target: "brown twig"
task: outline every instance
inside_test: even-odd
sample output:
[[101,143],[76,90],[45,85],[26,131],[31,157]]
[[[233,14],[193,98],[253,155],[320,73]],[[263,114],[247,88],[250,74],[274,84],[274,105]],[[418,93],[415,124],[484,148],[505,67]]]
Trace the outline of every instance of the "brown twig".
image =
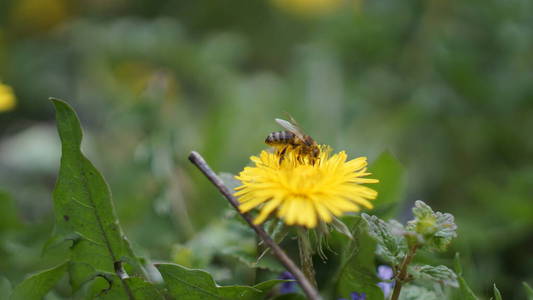
[[239,203],[230,190],[225,186],[223,182],[209,166],[200,154],[194,151],[192,151],[189,156],[189,160],[202,171],[202,172],[215,186],[245,220],[248,224],[264,242],[265,244],[269,246],[276,257],[295,278],[308,298],[312,300],[319,300],[321,298],[318,292],[309,281],[298,267],[272,238],[265,232],[263,228],[254,224],[250,216],[246,213],[241,213],[239,209]]
[[406,280],[408,276],[407,269],[408,266],[412,260],[415,254],[417,249],[417,248],[416,244],[409,249],[401,264],[399,269],[399,273],[397,277],[391,298],[391,300],[395,300],[399,299],[400,294],[403,284]]

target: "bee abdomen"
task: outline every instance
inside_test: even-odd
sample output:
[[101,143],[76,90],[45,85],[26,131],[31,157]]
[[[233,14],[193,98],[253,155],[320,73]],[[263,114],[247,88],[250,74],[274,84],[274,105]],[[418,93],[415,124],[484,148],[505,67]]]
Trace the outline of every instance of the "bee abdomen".
[[268,135],[265,140],[265,143],[269,145],[293,144],[295,135],[292,133],[288,131],[276,131],[278,132],[273,132]]

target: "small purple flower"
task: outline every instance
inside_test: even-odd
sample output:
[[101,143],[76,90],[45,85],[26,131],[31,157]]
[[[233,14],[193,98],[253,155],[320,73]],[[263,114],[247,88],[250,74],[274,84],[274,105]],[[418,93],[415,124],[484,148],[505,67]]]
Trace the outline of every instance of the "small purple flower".
[[377,272],[377,276],[383,281],[378,283],[377,285],[379,286],[382,291],[386,299],[390,295],[394,286],[394,282],[390,282],[394,275],[391,267],[385,265],[381,265],[380,267],[379,265]]
[[395,283],[389,282],[380,282],[376,284],[378,285],[378,286],[382,291],[383,293],[385,298],[386,298],[391,294],[394,284]]
[[393,269],[388,266],[384,265],[380,265],[379,267],[378,265],[378,277],[383,280],[388,280],[392,279],[393,275]]
[[[280,294],[286,294],[296,292],[296,285],[297,285],[295,281],[288,281],[290,282],[285,282],[281,284],[280,290]],[[293,275],[290,272],[286,271],[279,276],[279,279],[286,280],[293,280],[295,279]]]
[[351,293],[351,300],[366,300],[366,293],[362,293],[355,292]]

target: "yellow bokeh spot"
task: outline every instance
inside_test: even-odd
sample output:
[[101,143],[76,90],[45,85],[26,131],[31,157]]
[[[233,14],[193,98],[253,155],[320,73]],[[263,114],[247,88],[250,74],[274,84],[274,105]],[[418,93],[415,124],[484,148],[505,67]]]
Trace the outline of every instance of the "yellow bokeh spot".
[[16,99],[13,90],[10,86],[0,83],[0,112],[12,110],[16,105]]
[[348,1],[344,0],[271,0],[274,6],[275,6],[281,10],[290,13],[301,16],[316,16],[325,15],[335,11],[345,4]]
[[66,0],[17,0],[10,13],[10,18],[15,27],[24,32],[33,32],[46,31],[52,28],[66,20],[69,14]]

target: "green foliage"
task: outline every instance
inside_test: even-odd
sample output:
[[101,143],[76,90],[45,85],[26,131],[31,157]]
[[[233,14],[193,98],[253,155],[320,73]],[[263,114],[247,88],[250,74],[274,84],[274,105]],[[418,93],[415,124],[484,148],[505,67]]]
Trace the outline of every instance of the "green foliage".
[[[184,245],[175,245],[173,252],[174,262],[188,267],[197,268],[206,268],[216,256],[222,256],[236,258],[238,261],[251,268],[256,268],[265,269],[280,273],[285,270],[283,266],[270,255],[261,255],[258,252],[257,240],[255,234],[252,229],[239,220],[241,217],[229,211],[226,218],[219,220],[215,220],[198,233]],[[277,235],[272,235],[275,239]]]
[[[455,236],[457,227],[454,222],[451,214],[435,212],[422,201],[416,201],[413,210],[414,219],[408,222],[406,227],[394,220],[386,222],[376,216],[362,215],[362,219],[366,221],[369,235],[377,242],[376,254],[383,260],[392,266],[396,282],[402,285],[412,280],[419,281],[426,281],[435,284],[445,285],[453,287],[459,287],[457,275],[452,270],[445,266],[417,265],[410,265],[418,249],[439,250],[444,250]],[[425,292],[425,287],[412,285],[408,291],[399,293],[406,299],[418,299],[419,294],[430,299],[435,295],[432,291]]]
[[342,260],[339,269],[338,278],[336,278],[336,286],[337,298],[342,297],[347,298],[353,292],[362,292],[366,293],[369,299],[383,299],[383,293],[376,285],[379,281],[376,275],[376,267],[374,261],[376,247],[376,243],[372,237],[367,233],[367,228],[366,224],[361,218],[357,218],[351,227],[352,235],[355,239],[345,239],[346,243],[343,247]]
[[413,277],[415,279],[429,280],[434,282],[453,287],[459,287],[457,276],[454,271],[445,266],[441,265],[437,266],[423,265],[414,265],[410,267],[409,272]]
[[21,283],[14,288],[10,300],[39,300],[43,298],[55,285],[64,275],[67,270],[68,264],[66,262],[52,268],[35,274],[28,277]]
[[[378,157],[385,146],[409,169],[409,195],[431,200],[442,211],[453,211],[462,232],[452,247],[464,255],[465,278],[482,299],[490,299],[493,281],[509,300],[521,297],[520,282],[533,278],[529,252],[533,230],[533,207],[530,196],[533,179],[531,131],[533,117],[531,57],[533,50],[533,0],[422,1],[418,0],[231,1],[234,9],[222,1],[163,1],[4,0],[0,2],[0,80],[12,86],[18,100],[16,109],[0,114],[0,186],[11,195],[17,209],[6,216],[17,216],[23,227],[2,232],[0,247],[0,272],[15,285],[27,274],[57,264],[48,258],[39,259],[41,247],[53,225],[49,194],[56,176],[58,152],[47,95],[61,95],[72,99],[86,125],[85,152],[109,181],[120,222],[137,253],[168,261],[175,244],[184,245],[223,214],[227,205],[189,165],[184,156],[193,148],[202,152],[215,169],[237,172],[248,162],[248,157],[264,148],[262,141],[267,133],[278,129],[272,119],[289,110],[314,139],[354,156]],[[216,253],[207,268],[225,271],[221,275],[213,273],[217,281],[244,281],[248,276],[236,262]],[[388,221],[389,217],[405,218],[404,209],[395,217],[379,204],[372,213]],[[311,15],[304,14],[312,3],[334,6]],[[59,299],[68,297],[62,289],[57,290]],[[369,168],[377,178],[384,172]],[[291,9],[283,3],[300,3]],[[290,238],[283,245],[292,250]]]
[[306,300],[306,297],[301,294],[291,293],[287,294],[280,295],[274,298],[273,300]]
[[419,286],[409,284],[402,288],[402,292],[400,295],[399,299],[402,300],[436,300],[440,299],[434,292],[429,290],[426,288]]
[[162,294],[152,284],[147,282],[143,279],[138,277],[133,277],[121,279],[115,275],[110,275],[103,277],[98,277],[94,280],[91,283],[90,291],[86,294],[86,299],[110,300],[119,299],[151,300],[164,299]]
[[407,244],[401,234],[403,231],[403,226],[395,220],[391,220],[388,222],[383,221],[376,216],[370,216],[366,214],[362,214],[362,217],[368,225],[369,234],[377,241],[377,254],[386,262],[392,265],[399,265],[406,253],[407,249]]
[[235,299],[252,300],[261,298],[277,284],[286,281],[282,280],[272,280],[258,284],[254,286],[218,286],[213,279],[210,274],[204,271],[190,269],[174,264],[158,264],[157,267],[164,279],[171,296],[177,299],[199,300],[202,299]]
[[[65,242],[70,241],[69,260],[56,267],[31,276],[13,289],[11,300],[25,300],[40,299],[54,287],[59,279],[68,271],[70,283],[74,293],[87,284],[86,299],[138,299],[163,299],[163,295],[154,285],[143,278],[144,274],[140,262],[133,252],[120,227],[116,216],[108,187],[102,176],[85,156],[81,153],[82,132],[77,115],[69,105],[59,100],[53,100],[57,117],[57,124],[62,146],[61,166],[54,194],[54,208],[56,215],[56,224],[53,237],[47,245],[48,251],[55,251]],[[178,299],[203,299],[207,296],[217,299],[257,299],[262,297],[276,285],[286,281],[280,280],[270,280],[252,286],[217,286],[211,276],[203,271],[186,269],[177,265],[163,264],[157,266],[166,282],[166,286],[171,295]],[[238,252],[241,248],[241,237],[246,236],[251,237],[250,246],[255,249],[253,236],[248,228],[244,229],[241,223],[228,221],[223,223],[233,228],[214,226],[196,241],[192,240],[188,246],[195,250],[220,248],[224,254]],[[0,287],[6,294],[10,289],[10,282],[4,279]],[[201,254],[208,260],[201,264],[207,265],[211,257],[217,252]],[[1,197],[2,203],[6,203],[7,197]],[[206,245],[207,241],[213,242],[211,246]]]
[[[82,131],[77,115],[69,105],[62,101],[53,99],[62,151],[60,170],[53,196],[55,217],[54,235],[46,245],[47,252],[65,251],[68,261],[27,278],[11,291],[10,281],[2,277],[0,291],[10,295],[13,300],[40,299],[56,286],[66,272],[69,277],[70,290],[77,296],[87,299],[150,299],[227,299],[252,300],[270,297],[276,299],[300,299],[300,294],[277,295],[273,288],[285,280],[267,280],[252,286],[236,285],[218,285],[212,275],[204,271],[173,264],[157,263],[156,267],[164,281],[157,285],[151,283],[145,273],[145,262],[135,255],[118,222],[108,185],[98,171],[81,151]],[[392,266],[395,272],[393,280],[404,286],[399,299],[406,300],[439,299],[442,293],[430,288],[438,286],[458,287],[462,299],[477,299],[463,279],[458,255],[456,259],[456,274],[446,266],[408,265],[419,249],[442,252],[457,235],[453,216],[447,213],[435,212],[422,201],[416,201],[413,210],[414,219],[405,226],[394,220],[385,221],[374,215],[350,215],[337,219],[315,238],[319,254],[323,256],[322,243],[327,241],[330,235],[341,234],[331,239],[341,251],[334,272],[322,286],[335,297],[347,297],[354,292],[365,293],[369,299],[385,299],[377,283],[381,280],[377,277],[375,264],[378,258]],[[230,257],[244,263],[242,267],[264,271],[269,277],[284,270],[279,263],[271,261],[265,249],[259,249],[254,232],[232,211],[223,218],[214,220],[184,244],[175,244],[174,260],[190,266],[205,268],[211,267],[216,259]],[[403,189],[403,169],[388,153],[378,159],[375,169],[385,172],[392,183],[381,184],[386,199],[377,206],[386,207],[398,202]],[[16,217],[11,217],[9,213],[16,211],[6,194],[0,194],[0,204],[7,212],[0,228],[7,232],[22,226]],[[266,228],[277,243],[290,242],[291,229],[276,221],[271,221]],[[498,289],[494,286],[495,300],[502,300]],[[225,175],[225,180],[235,185],[230,175]]]
[[22,226],[17,216],[18,215],[15,206],[14,202],[7,192],[0,190],[0,234],[6,231],[18,228]]
[[494,300],[502,300],[502,297],[500,292],[496,286],[496,284],[493,285],[494,296]]
[[533,300],[533,289],[525,282],[522,283],[528,300]]
[[462,275],[462,268],[460,260],[460,256],[457,252],[455,258],[454,262],[454,266],[458,281],[459,285],[459,291],[460,299],[469,300],[478,300],[478,298],[473,292],[465,280]]
[[386,219],[395,216],[401,203],[404,198],[406,190],[406,176],[404,167],[401,164],[391,153],[387,151],[380,154],[378,158],[369,166],[369,171],[379,178],[380,182],[371,186],[377,191],[379,196],[373,203],[375,208],[372,213]]
[[12,288],[11,284],[8,279],[7,279],[4,277],[0,277],[0,300],[9,300],[9,298],[12,292]]
[[417,240],[416,241],[408,240],[428,248],[443,251],[450,244],[451,240],[457,236],[456,232],[457,226],[454,222],[454,216],[448,213],[434,212],[433,211],[430,206],[419,200],[415,202],[415,206],[412,210],[415,218],[407,223],[406,230],[412,232],[408,235],[414,236]]
[[117,275],[116,280],[109,280],[110,284],[121,285],[119,289],[109,289],[116,295],[120,292],[122,296],[132,299],[137,290],[129,286],[130,281],[123,280],[124,264],[128,263],[128,270],[134,274],[142,274],[141,268],[122,232],[115,214],[109,189],[102,176],[85,156],[81,153],[82,131],[76,114],[70,106],[64,102],[53,99],[56,110],[57,126],[61,141],[62,149],[61,164],[58,178],[54,192],[54,206],[56,221],[53,243],[58,243],[64,240],[74,240],[70,249],[69,275],[73,289],[77,290],[85,283],[98,275]]

